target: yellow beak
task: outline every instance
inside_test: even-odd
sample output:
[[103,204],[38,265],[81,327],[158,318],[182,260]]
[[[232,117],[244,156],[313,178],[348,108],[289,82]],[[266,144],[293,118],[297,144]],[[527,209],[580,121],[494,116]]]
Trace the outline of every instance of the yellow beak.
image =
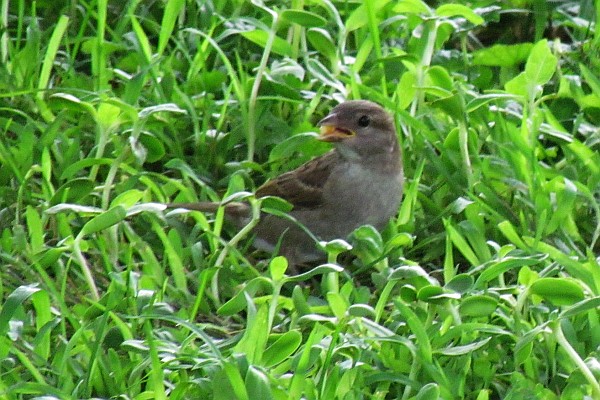
[[320,135],[318,138],[319,140],[327,142],[338,142],[353,136],[355,135],[355,132],[345,129],[337,127],[333,125],[322,125],[320,129]]

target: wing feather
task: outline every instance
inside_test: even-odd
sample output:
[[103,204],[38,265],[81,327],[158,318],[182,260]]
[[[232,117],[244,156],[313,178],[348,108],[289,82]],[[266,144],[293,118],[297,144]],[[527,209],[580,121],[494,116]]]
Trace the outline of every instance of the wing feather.
[[285,173],[267,182],[259,188],[256,193],[257,197],[276,196],[284,199],[292,204],[296,210],[307,208],[316,208],[322,205],[323,201],[323,189],[326,182],[329,178],[333,168],[336,164],[339,157],[336,151],[331,151],[323,155],[313,159],[294,170]]

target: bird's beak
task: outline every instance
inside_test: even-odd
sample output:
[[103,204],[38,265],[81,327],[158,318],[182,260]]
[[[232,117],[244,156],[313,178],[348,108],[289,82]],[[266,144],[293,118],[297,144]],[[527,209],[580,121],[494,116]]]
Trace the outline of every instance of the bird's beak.
[[336,114],[330,114],[318,123],[320,127],[320,135],[318,138],[319,140],[327,142],[338,142],[346,139],[350,137],[355,136],[355,132],[351,131],[351,130],[339,127],[336,121]]

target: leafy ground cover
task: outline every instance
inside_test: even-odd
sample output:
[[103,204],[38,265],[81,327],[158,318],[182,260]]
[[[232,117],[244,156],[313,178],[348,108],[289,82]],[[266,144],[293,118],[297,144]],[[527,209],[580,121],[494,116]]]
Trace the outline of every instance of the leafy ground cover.
[[[248,2],[187,0],[151,1],[2,0],[0,11],[0,396],[4,398],[279,399],[600,399],[600,263],[600,154],[600,35],[595,26],[600,10],[597,1],[476,1],[451,3],[414,0]],[[252,234],[227,227],[221,215],[165,213],[159,203],[237,197],[265,210],[285,210],[280,201],[253,199],[252,190],[265,180],[327,150],[326,145],[314,140],[316,122],[343,98],[368,98],[394,112],[402,144],[407,181],[400,213],[382,233],[362,227],[346,239],[325,244],[330,262],[291,274],[284,258],[257,253],[250,245]]]

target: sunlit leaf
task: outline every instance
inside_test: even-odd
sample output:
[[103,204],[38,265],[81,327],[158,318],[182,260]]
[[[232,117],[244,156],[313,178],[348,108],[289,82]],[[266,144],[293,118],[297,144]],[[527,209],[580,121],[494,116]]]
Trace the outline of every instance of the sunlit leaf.
[[571,305],[584,299],[583,287],[574,280],[565,278],[541,278],[532,283],[530,289],[531,293],[540,296],[556,305]]

